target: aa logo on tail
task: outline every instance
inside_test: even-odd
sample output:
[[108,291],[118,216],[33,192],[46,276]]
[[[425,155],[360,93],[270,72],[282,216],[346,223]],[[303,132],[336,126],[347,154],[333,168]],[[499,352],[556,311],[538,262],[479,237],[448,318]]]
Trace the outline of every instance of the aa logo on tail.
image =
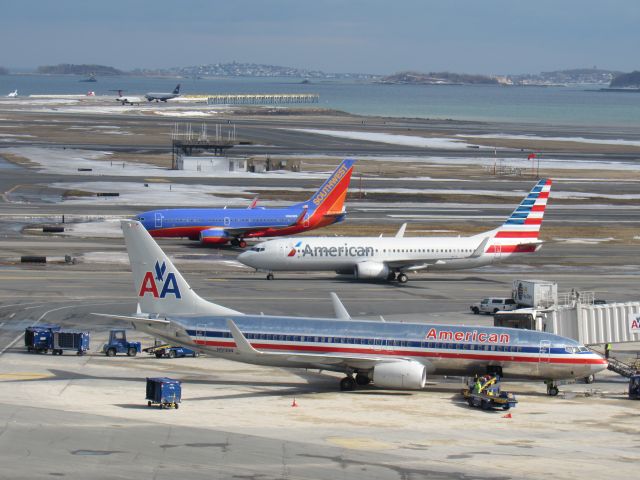
[[163,298],[172,293],[176,299],[180,299],[181,295],[174,273],[170,272],[165,275],[166,271],[166,266],[164,260],[161,265],[156,260],[155,269],[155,278],[153,272],[149,271],[145,273],[139,292],[139,296],[141,297],[150,292],[154,298]]

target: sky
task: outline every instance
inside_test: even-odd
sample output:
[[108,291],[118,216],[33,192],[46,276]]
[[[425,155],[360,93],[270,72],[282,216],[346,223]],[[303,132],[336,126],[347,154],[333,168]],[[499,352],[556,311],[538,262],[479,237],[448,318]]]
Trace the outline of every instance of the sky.
[[224,0],[107,0],[15,0],[3,3],[0,16],[0,65],[14,70],[61,63],[87,63],[107,65],[126,70],[137,68],[161,68],[237,61],[280,65],[334,72],[350,72],[388,74],[409,70],[425,72],[448,71],[461,73],[500,74],[534,73],[570,68],[594,67],[623,71],[640,70],[640,58],[636,52],[640,43],[640,1],[636,0],[441,0]]

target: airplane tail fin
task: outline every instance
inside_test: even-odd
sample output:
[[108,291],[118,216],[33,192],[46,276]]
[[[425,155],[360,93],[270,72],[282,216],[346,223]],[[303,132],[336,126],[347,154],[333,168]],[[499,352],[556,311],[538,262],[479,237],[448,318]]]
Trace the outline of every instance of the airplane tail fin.
[[181,85],[179,83],[174,90],[173,93],[174,94],[179,94],[180,88]]
[[507,219],[502,226],[493,231],[493,237],[489,243],[485,253],[531,253],[536,251],[542,243],[539,239],[539,235],[552,183],[552,179],[541,179],[532,189]]
[[354,159],[345,159],[334,171],[332,174],[305,204],[309,204],[310,214],[329,215],[340,215],[344,213],[344,204],[353,171]]
[[171,314],[178,315],[241,315],[242,313],[204,300],[194,292],[186,281],[140,222],[131,220],[122,220],[121,225],[130,261],[134,283],[134,288],[137,294],[140,308],[143,313],[167,315]]

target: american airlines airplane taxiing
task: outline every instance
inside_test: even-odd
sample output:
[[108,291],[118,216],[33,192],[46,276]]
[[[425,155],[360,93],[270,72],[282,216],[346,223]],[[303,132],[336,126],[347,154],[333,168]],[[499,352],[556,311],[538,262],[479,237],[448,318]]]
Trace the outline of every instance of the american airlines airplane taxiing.
[[341,163],[315,193],[307,201],[284,207],[263,208],[255,206],[255,200],[250,208],[178,208],[147,211],[136,217],[154,237],[186,237],[192,240],[197,240],[204,245],[224,245],[228,243],[242,248],[246,247],[246,238],[268,237],[290,235],[325,226],[342,221],[346,214],[344,205],[355,161],[351,159],[344,159]]
[[505,377],[545,380],[549,395],[558,394],[557,381],[586,377],[606,368],[607,361],[574,340],[547,333],[512,328],[352,320],[334,293],[333,298],[337,318],[309,318],[245,314],[205,300],[196,294],[142,225],[133,220],[122,220],[122,228],[129,256],[140,313],[131,315],[96,314],[132,322],[136,328],[173,344],[181,344],[214,356],[251,364],[281,367],[325,370],[345,373],[339,385],[342,390],[352,390],[358,385],[373,383],[376,387],[415,390],[425,387],[427,375],[455,375],[466,376],[496,374]]
[[394,237],[302,237],[273,240],[260,243],[238,256],[240,262],[257,270],[267,272],[267,280],[273,280],[275,271],[335,271],[340,274],[353,274],[356,279],[386,279],[406,283],[408,279],[407,273],[422,270],[453,270],[473,268],[499,262],[519,255],[537,252],[542,243],[538,238],[551,186],[551,180],[543,179],[538,182],[503,224],[496,229],[467,237],[404,237],[405,223]]

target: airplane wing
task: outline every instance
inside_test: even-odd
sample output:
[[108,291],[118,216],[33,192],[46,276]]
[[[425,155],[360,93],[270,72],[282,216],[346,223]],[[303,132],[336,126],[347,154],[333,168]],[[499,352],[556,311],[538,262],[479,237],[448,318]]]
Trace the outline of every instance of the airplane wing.
[[243,235],[249,233],[261,231],[275,231],[283,229],[292,227],[297,225],[302,224],[308,211],[308,207],[309,206],[305,205],[300,213],[293,222],[285,225],[271,226],[246,227],[236,228],[229,228],[223,227],[223,230],[232,236],[236,236]]
[[159,318],[152,318],[140,316],[122,315],[113,314],[97,313],[90,313],[93,315],[116,319],[125,321],[129,321],[133,323],[150,324],[168,324],[171,322],[167,320]]
[[369,369],[380,363],[389,363],[394,362],[413,361],[409,358],[397,357],[390,357],[383,355],[352,355],[336,354],[332,355],[311,353],[299,354],[294,354],[283,352],[266,352],[255,349],[240,330],[232,319],[227,319],[227,325],[236,344],[238,354],[242,355],[246,358],[274,358],[285,359],[293,364],[298,363],[305,365],[312,364],[321,369],[336,369],[341,370],[350,367],[354,368]]

